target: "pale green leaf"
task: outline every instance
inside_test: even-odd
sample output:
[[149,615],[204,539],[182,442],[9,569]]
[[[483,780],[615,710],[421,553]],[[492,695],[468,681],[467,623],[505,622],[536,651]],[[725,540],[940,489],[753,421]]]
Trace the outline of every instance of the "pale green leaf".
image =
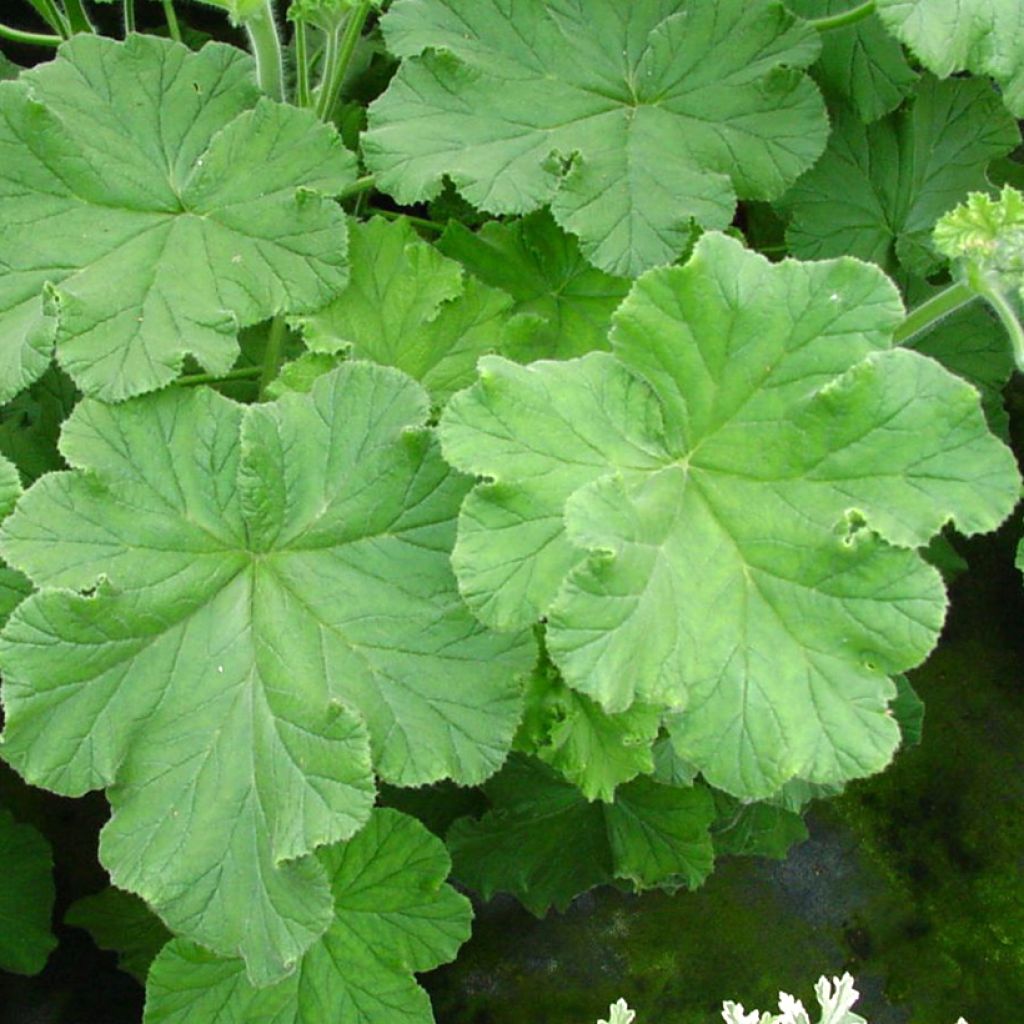
[[[863,122],[870,123],[894,110],[912,89],[918,77],[907,61],[900,44],[886,32],[876,14],[855,23],[822,33],[822,53],[811,72],[828,97],[833,97],[853,108]],[[786,0],[786,4],[794,13],[806,18],[822,18],[851,10],[851,0]]]
[[35,974],[42,970],[51,952],[58,944],[51,930],[51,917],[54,899],[53,866],[50,848],[45,838],[31,826],[18,823],[8,811],[0,806],[0,970],[23,974]]
[[448,563],[455,513],[469,483],[447,470],[425,425],[429,399],[416,383],[390,368],[351,362],[318,380],[309,394],[288,394],[274,404],[242,407],[205,389],[172,391],[114,407],[86,400],[63,430],[62,451],[76,471],[46,476],[26,493],[0,538],[2,554],[44,588],[17,609],[3,635],[5,757],[31,782],[69,795],[107,786],[114,813],[101,838],[101,857],[116,885],[139,894],[173,927],[222,954],[245,957],[252,980],[266,982],[286,972],[326,927],[331,913],[326,877],[309,852],[351,834],[364,822],[374,795],[371,765],[387,781],[415,785],[450,776],[472,785],[497,769],[511,744],[522,700],[514,677],[534,661],[534,644],[528,635],[494,637],[472,620],[458,597]]
[[932,245],[931,233],[939,217],[965,198],[969,190],[987,188],[986,167],[990,161],[1011,151],[1020,141],[1019,129],[984,80],[940,82],[925,76],[906,107],[867,127],[848,110],[838,110],[826,154],[785,196],[780,204],[792,217],[786,236],[792,253],[807,260],[851,254],[874,262],[891,272],[899,266],[924,277],[944,262]]
[[542,763],[516,755],[485,788],[493,806],[480,820],[461,819],[447,833],[456,877],[488,898],[496,891],[512,892],[532,913],[541,916],[552,906],[562,910],[581,892],[617,879],[629,881],[637,890],[661,885],[697,887],[712,870],[713,851],[708,830],[715,813],[711,794],[703,787],[680,788],[660,785],[644,777],[619,787],[614,803],[588,802],[580,791]]
[[609,715],[596,702],[566,686],[546,657],[527,682],[524,719],[516,739],[516,748],[537,757],[557,770],[590,800],[612,801],[617,786],[654,770],[652,747],[659,730],[660,714],[657,708],[638,705],[621,714]]
[[941,78],[964,70],[992,76],[1002,88],[1005,104],[1016,117],[1024,116],[1024,8],[1018,0],[877,0],[877,11],[884,25],[912,50],[927,68]]
[[85,929],[99,948],[116,952],[120,969],[132,975],[141,984],[145,984],[147,973],[154,958],[172,937],[160,921],[138,897],[110,886],[100,892],[75,901],[64,915],[64,924]]
[[318,856],[330,880],[334,906],[332,924],[304,956],[296,973],[269,988],[255,989],[247,982],[241,961],[219,960],[193,944],[176,939],[157,957],[148,979],[145,1024],[252,1024],[257,1021],[279,1024],[434,1024],[428,996],[411,976],[452,960],[470,932],[470,902],[445,883],[451,863],[442,843],[415,820],[393,810],[376,809],[364,829],[348,842],[322,850]]
[[597,352],[570,362],[518,366],[493,356],[481,361],[481,381],[452,399],[439,426],[445,454],[454,465],[485,477],[464,503],[453,561],[463,594],[479,616],[503,629],[535,616],[546,618],[548,650],[568,685],[620,713],[640,700],[680,711],[671,727],[676,750],[714,785],[741,797],[767,797],[792,777],[833,784],[880,770],[890,760],[900,735],[886,708],[896,691],[888,676],[920,663],[936,643],[946,604],[941,578],[915,552],[952,519],[965,534],[993,529],[1011,511],[1021,485],[1012,456],[986,429],[975,391],[931,360],[889,345],[903,312],[894,286],[875,268],[852,260],[774,265],[722,235],[704,235],[687,267],[656,270],[639,281],[614,318],[612,355]]
[[57,59],[24,73],[16,83],[0,83],[0,264],[6,271],[0,282],[0,398],[10,397],[43,373],[55,343],[58,360],[84,391],[114,401],[164,386],[177,375],[187,352],[213,373],[225,372],[238,357],[238,329],[280,313],[303,313],[322,307],[346,283],[346,234],[342,210],[329,198],[354,180],[355,161],[333,130],[318,123],[312,113],[259,98],[251,59],[236,48],[213,44],[194,54],[181,45],[149,35],[133,35],[125,43],[81,33],[61,48]]
[[443,253],[460,261],[468,270],[489,285],[503,290],[514,298],[513,313],[530,314],[540,322],[528,324],[522,331],[521,340],[508,353],[518,361],[545,358],[570,358],[609,347],[608,335],[612,313],[628,292],[629,282],[595,269],[583,258],[576,240],[561,230],[546,209],[509,223],[489,222],[474,233],[456,221],[451,222],[437,244]]
[[510,297],[464,274],[461,267],[418,236],[408,222],[379,219],[350,225],[351,278],[347,287],[329,306],[301,322],[307,345],[316,353],[336,353],[347,349],[354,356],[397,367],[422,382],[438,404],[473,380],[478,357],[486,353],[503,350],[502,338],[512,303]]
[[436,197],[446,175],[473,206],[497,214],[525,214],[549,203],[557,223],[580,239],[585,258],[608,272],[628,277],[676,258],[690,242],[690,221],[723,228],[732,220],[737,198],[775,198],[820,156],[828,131],[820,94],[801,70],[818,56],[818,33],[769,0],[633,0],[525,0],[512,6],[500,0],[396,0],[381,22],[388,47],[405,61],[385,94],[371,106],[362,150],[380,188],[406,204]]

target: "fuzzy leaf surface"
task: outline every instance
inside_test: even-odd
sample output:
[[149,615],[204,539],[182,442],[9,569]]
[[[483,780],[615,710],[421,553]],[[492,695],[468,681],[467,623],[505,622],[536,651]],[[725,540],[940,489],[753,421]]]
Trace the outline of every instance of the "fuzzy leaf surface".
[[411,976],[451,961],[470,932],[470,902],[445,883],[451,864],[443,843],[414,819],[390,809],[375,809],[366,827],[350,841],[327,848],[318,855],[330,881],[334,907],[332,922],[323,937],[306,953],[297,972],[269,988],[255,989],[246,981],[242,962],[218,959],[193,944],[174,939],[158,957],[149,976],[145,1024],[187,1024],[200,1019],[206,1024],[250,1024],[257,1021],[278,1024],[322,1024],[328,1020],[351,1024],[434,1024],[429,998]]
[[446,838],[453,857],[454,876],[489,899],[496,891],[511,892],[534,914],[541,917],[552,906],[563,911],[575,896],[591,888],[618,879],[627,880],[638,890],[657,886],[697,888],[711,871],[714,857],[709,828],[715,814],[711,793],[702,785],[686,788],[664,786],[642,777],[620,787],[613,803],[588,802],[581,792],[553,770],[535,760],[516,755],[485,788],[493,808],[478,820],[468,818],[455,822]]
[[309,394],[288,394],[275,403],[244,408],[208,390],[173,391],[113,407],[90,401],[80,404],[64,429],[61,451],[76,471],[47,475],[26,493],[0,538],[0,551],[43,588],[14,612],[0,644],[6,714],[5,756],[30,782],[69,795],[107,786],[114,815],[101,836],[101,857],[115,884],[142,896],[172,928],[225,955],[243,957],[256,984],[285,974],[330,922],[330,896],[315,847],[351,836],[368,816],[375,789],[371,769],[397,784],[417,785],[450,775],[472,785],[497,769],[511,744],[521,705],[515,675],[532,664],[534,642],[527,636],[494,637],[473,620],[460,602],[448,563],[455,513],[468,484],[446,468],[425,425],[429,400],[419,385],[393,369],[351,362],[318,380]]
[[31,825],[18,823],[6,809],[0,808],[0,914],[0,970],[31,975],[42,970],[50,953],[58,945],[51,929],[51,918],[55,892],[52,874],[53,866],[50,848],[45,838]]
[[213,374],[226,371],[238,356],[238,329],[280,313],[307,313],[325,304],[345,284],[345,218],[330,197],[354,180],[355,161],[333,130],[319,124],[311,113],[259,98],[252,60],[236,48],[212,43],[198,53],[151,35],[132,35],[125,43],[81,33],[60,48],[57,59],[25,72],[17,82],[0,84],[0,215],[5,227],[0,243],[0,399],[9,398],[43,373],[55,344],[58,361],[84,391],[112,402],[162,387],[177,375],[188,352]]
[[938,218],[964,199],[970,190],[988,188],[986,169],[991,161],[1012,151],[1020,142],[1020,131],[986,81],[978,80],[938,81],[930,76],[923,79],[907,107],[869,126],[848,110],[838,110],[826,154],[785,196],[780,205],[792,215],[786,238],[794,255],[808,260],[851,254],[876,263],[892,273],[898,266],[925,277],[944,261],[932,246],[931,234]]
[[612,313],[628,292],[630,281],[604,273],[590,265],[583,257],[576,240],[560,229],[546,209],[508,223],[490,221],[474,233],[457,221],[451,221],[436,245],[443,253],[459,261],[480,280],[511,295],[515,301],[511,312],[529,314],[540,321],[525,332],[509,354],[518,361],[545,358],[570,358],[609,347],[608,337]]
[[1017,117],[1024,117],[1024,9],[1017,0],[877,0],[877,12],[883,23],[936,75],[943,78],[964,70],[993,77],[1002,88],[1005,105]]
[[477,359],[483,354],[503,350],[502,338],[513,302],[509,296],[465,274],[460,265],[420,238],[407,221],[390,222],[377,218],[350,226],[350,259],[352,267],[349,285],[331,304],[301,322],[307,345],[315,353],[349,352],[356,357],[400,368],[425,385],[435,402],[441,405],[455,391],[473,382]]
[[900,735],[886,708],[896,689],[888,676],[919,663],[936,643],[946,607],[941,578],[915,552],[951,519],[967,534],[992,529],[1013,509],[1020,481],[1011,453],[986,430],[975,390],[927,358],[889,345],[902,308],[893,285],[875,268],[853,260],[772,265],[725,236],[708,234],[687,265],[646,274],[614,317],[613,354],[595,353],[567,363],[538,362],[524,368],[492,356],[481,361],[481,380],[449,402],[439,430],[450,463],[487,478],[465,500],[453,560],[462,592],[478,616],[504,629],[528,615],[546,617],[548,651],[567,683],[617,713],[641,701],[679,710],[675,749],[717,787],[744,798],[769,796],[793,776],[828,784],[879,771],[891,757]]
[[579,238],[586,259],[609,273],[628,277],[676,258],[690,241],[690,221],[723,228],[732,218],[737,198],[775,198],[813,163],[824,147],[828,127],[819,93],[801,69],[813,62],[820,47],[817,33],[776,4],[760,0],[636,0],[627,6],[616,0],[398,0],[381,20],[386,43],[404,62],[385,94],[371,106],[362,150],[379,186],[405,204],[436,197],[447,175],[468,202],[494,214],[524,214],[549,204],[558,224]]

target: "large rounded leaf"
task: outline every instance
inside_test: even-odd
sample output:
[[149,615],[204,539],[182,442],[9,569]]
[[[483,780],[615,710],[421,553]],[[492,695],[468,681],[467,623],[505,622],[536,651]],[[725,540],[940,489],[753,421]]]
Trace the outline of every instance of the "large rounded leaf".
[[644,700],[680,710],[673,732],[677,750],[715,785],[742,797],[767,796],[793,776],[828,784],[872,773],[888,763],[900,734],[886,707],[896,690],[888,676],[920,662],[936,643],[946,604],[941,578],[915,552],[951,519],[966,533],[992,529],[1011,511],[1021,485],[1011,452],[987,432],[975,390],[917,353],[890,349],[891,332],[903,314],[896,290],[877,269],[850,259],[816,264],[771,264],[722,235],[706,235],[686,267],[655,270],[640,280],[616,315],[612,355],[597,352],[574,361],[520,367],[493,356],[481,361],[481,381],[452,399],[440,425],[445,454],[454,465],[491,478],[471,492],[463,507],[453,561],[464,595],[481,618],[503,629],[542,615],[547,621],[549,651],[567,683],[616,712]]
[[329,198],[354,180],[355,162],[333,130],[317,123],[312,113],[260,99],[251,58],[235,48],[211,44],[198,53],[154,36],[133,35],[125,43],[82,33],[62,47],[57,58],[0,87],[0,267],[0,399],[8,398],[43,374],[55,342],[59,361],[84,391],[114,401],[162,387],[177,374],[188,352],[213,373],[225,372],[238,356],[237,330],[278,313],[310,312],[325,304],[345,284],[345,218]]
[[412,976],[451,960],[470,933],[470,902],[445,883],[451,865],[443,844],[418,822],[394,810],[377,809],[366,827],[353,840],[322,851],[319,858],[329,876],[334,904],[333,921],[324,935],[303,957],[299,970],[283,982],[257,990],[246,981],[242,962],[218,959],[196,946],[176,939],[155,960],[147,985],[146,1024],[249,1024],[257,1021],[284,1024],[434,1024],[428,997]]
[[223,954],[244,956],[253,981],[269,981],[291,967],[331,920],[327,879],[311,850],[350,836],[365,822],[373,797],[372,765],[387,781],[414,786],[446,776],[475,784],[498,768],[510,745],[521,707],[515,674],[530,667],[534,653],[531,637],[490,635],[469,616],[459,599],[448,561],[456,511],[468,484],[443,464],[425,424],[429,399],[419,386],[396,370],[352,362],[319,380],[308,395],[289,394],[272,405],[242,407],[209,391],[174,391],[113,407],[85,400],[65,426],[61,450],[77,471],[48,475],[28,490],[2,532],[2,553],[43,588],[16,610],[3,635],[5,756],[31,782],[70,795],[107,786],[114,814],[101,839],[101,855],[116,885],[141,894],[171,926]]
[[608,272],[628,276],[676,258],[690,241],[690,221],[721,228],[731,222],[737,198],[775,198],[820,156],[828,132],[822,100],[811,80],[798,70],[814,61],[820,45],[815,31],[769,0],[519,0],[397,0],[381,22],[389,49],[406,60],[384,96],[372,106],[362,148],[379,186],[405,204],[436,196],[447,174],[468,201],[491,213],[525,213],[550,203],[557,222],[580,238],[585,257]]

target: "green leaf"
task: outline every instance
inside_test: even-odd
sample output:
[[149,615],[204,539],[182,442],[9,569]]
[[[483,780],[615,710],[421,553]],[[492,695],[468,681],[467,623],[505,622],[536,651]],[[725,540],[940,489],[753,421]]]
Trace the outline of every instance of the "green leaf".
[[1001,85],[1006,106],[1016,117],[1024,117],[1024,11],[1018,0],[877,0],[878,14],[885,26],[907,45],[929,70],[942,78],[964,70],[992,76]]
[[239,25],[254,17],[259,17],[266,9],[266,0],[201,0],[201,2],[224,10],[229,14],[232,24]]
[[[894,110],[912,90],[918,77],[907,61],[900,44],[886,32],[876,14],[853,24],[822,33],[822,54],[811,72],[827,96],[853,108],[863,122],[870,123]],[[786,0],[787,5],[794,13],[806,18],[821,18],[851,10],[851,0]]]
[[521,343],[509,351],[518,362],[539,358],[570,358],[609,347],[608,336],[612,314],[629,290],[629,282],[595,269],[583,258],[576,240],[561,230],[546,209],[509,223],[490,222],[474,233],[458,222],[451,222],[437,244],[442,253],[458,260],[480,280],[511,295],[516,301],[509,312],[530,314],[540,322],[531,321]]
[[935,271],[943,261],[932,245],[931,233],[938,218],[965,197],[970,190],[987,188],[986,167],[990,161],[1011,151],[1021,141],[1018,128],[985,81],[963,80],[940,82],[926,76],[905,108],[867,127],[850,110],[838,110],[826,155],[785,195],[780,205],[792,215],[787,237],[792,254],[809,260],[851,254],[877,263],[889,272],[900,266],[923,277]]
[[[12,611],[32,590],[30,582],[20,573],[9,568],[0,560],[0,627],[4,624]],[[21,484],[17,468],[0,453],[0,521],[10,513],[21,493]]]
[[610,273],[629,277],[676,258],[690,242],[690,218],[705,226],[724,227],[732,220],[737,198],[775,198],[820,156],[828,131],[820,94],[801,70],[818,56],[818,33],[769,0],[634,0],[526,0],[513,6],[498,0],[396,0],[381,22],[388,47],[405,61],[384,96],[372,104],[362,150],[379,187],[406,205],[438,195],[446,174],[469,203],[496,214],[523,214],[550,204],[556,222],[579,238],[586,259]]
[[438,405],[473,380],[478,356],[502,349],[502,336],[512,303],[510,297],[465,275],[458,263],[445,257],[427,242],[422,241],[407,221],[389,222],[379,217],[362,224],[353,222],[350,227],[351,278],[348,287],[327,307],[301,322],[307,345],[316,353],[335,353],[348,350],[356,357],[399,368],[422,382]]
[[567,684],[617,713],[642,700],[681,711],[672,731],[677,751],[717,787],[744,798],[767,797],[792,777],[833,784],[881,770],[900,738],[886,707],[896,690],[887,676],[920,663],[937,641],[946,603],[941,578],[914,551],[952,519],[965,534],[993,529],[1011,511],[1021,485],[1012,456],[986,429],[975,391],[927,358],[889,345],[903,312],[893,285],[875,268],[855,261],[771,264],[722,235],[704,235],[686,267],[655,270],[639,281],[614,318],[613,352],[522,368],[494,356],[481,361],[481,382],[452,398],[439,426],[445,455],[453,465],[488,479],[471,492],[462,509],[453,562],[464,598],[482,619],[502,629],[545,616],[549,651]]
[[[287,17],[291,20],[301,20],[317,26],[328,32],[333,31],[344,23],[358,3],[358,0],[290,0]],[[379,9],[382,5],[382,0],[371,0],[371,7]]]
[[14,79],[20,74],[23,69],[19,66],[11,61],[2,53],[0,53],[0,80]]
[[910,747],[919,745],[922,739],[925,713],[925,705],[918,695],[905,675],[900,674],[895,679],[897,687],[897,695],[891,706],[892,713],[900,728],[903,746]]
[[798,813],[769,803],[760,802],[745,804],[725,794],[716,792],[715,799],[719,818],[712,830],[716,855],[757,856],[785,859],[792,846],[807,839],[808,832],[803,820]]
[[238,329],[276,314],[311,312],[327,303],[347,280],[344,214],[329,197],[355,180],[355,161],[332,129],[319,124],[310,112],[260,99],[250,58],[234,48],[211,44],[195,55],[181,45],[147,35],[133,35],[125,43],[81,33],[61,48],[57,59],[24,73],[18,82],[0,84],[0,263],[7,271],[0,284],[0,398],[9,398],[43,374],[55,343],[58,361],[84,391],[112,402],[161,387],[176,377],[188,352],[213,374],[227,371],[238,357]]
[[660,714],[657,708],[637,705],[622,714],[608,715],[596,702],[566,686],[546,657],[531,676],[526,689],[526,711],[516,742],[516,749],[536,756],[558,771],[590,800],[612,801],[617,786],[654,770],[652,746],[660,727]]
[[452,960],[470,932],[471,910],[469,901],[444,883],[451,865],[443,844],[416,821],[391,809],[376,809],[366,827],[351,841],[321,851],[319,857],[329,878],[334,904],[333,921],[321,939],[305,954],[296,973],[269,988],[255,989],[247,982],[241,961],[219,960],[193,944],[176,939],[158,956],[148,978],[145,1024],[248,1024],[259,1020],[281,1024],[324,1024],[329,1021],[369,1024],[434,1024],[428,996],[411,976]]
[[710,793],[702,786],[685,789],[660,785],[642,777],[620,787],[613,803],[590,803],[577,788],[538,761],[515,755],[497,776],[484,786],[494,808],[479,820],[458,820],[447,833],[456,877],[488,899],[497,891],[511,892],[534,914],[541,917],[552,905],[563,911],[575,896],[595,886],[624,878],[640,889],[661,885],[698,887],[712,869],[713,851],[708,829],[715,812]]
[[45,473],[65,467],[57,446],[61,424],[73,408],[79,396],[72,382],[59,368],[51,366],[31,387],[0,409],[0,452],[16,464],[24,480],[29,483]]
[[447,470],[425,425],[429,399],[417,384],[392,369],[351,362],[318,380],[309,395],[288,394],[274,404],[242,407],[206,389],[178,389],[112,408],[86,399],[66,424],[60,447],[74,472],[48,475],[29,489],[0,536],[0,552],[43,588],[14,612],[0,646],[6,713],[5,756],[30,782],[69,795],[107,786],[114,815],[101,836],[101,857],[115,884],[141,895],[171,927],[222,954],[245,957],[253,983],[267,983],[289,970],[330,921],[330,899],[323,869],[309,854],[318,846],[352,835],[367,818],[374,791],[370,762],[385,780],[412,786],[449,776],[473,785],[497,769],[511,744],[522,701],[514,676],[530,667],[536,651],[529,635],[493,637],[472,620],[458,597],[448,561],[456,511],[469,483]]
[[64,916],[64,924],[85,929],[99,948],[117,952],[119,968],[135,977],[141,984],[145,984],[147,973],[154,958],[172,937],[160,921],[138,897],[113,887],[108,887],[100,892],[75,901]]
[[18,823],[8,811],[0,807],[0,877],[4,878],[0,890],[0,970],[31,975],[42,970],[50,953],[58,945],[51,931],[51,917],[55,893],[52,875],[52,858],[49,845],[43,836],[31,826]]

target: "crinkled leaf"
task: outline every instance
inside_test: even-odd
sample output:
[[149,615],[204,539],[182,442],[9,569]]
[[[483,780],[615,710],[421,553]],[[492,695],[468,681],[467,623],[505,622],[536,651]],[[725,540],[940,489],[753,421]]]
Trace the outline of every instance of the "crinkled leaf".
[[805,840],[808,836],[807,828],[798,813],[770,803],[760,802],[745,804],[717,791],[715,797],[718,819],[712,829],[715,850],[718,855],[761,856],[777,859],[785,858],[792,846]]
[[434,1024],[428,996],[411,976],[452,960],[470,932],[470,902],[445,883],[451,863],[442,843],[415,820],[390,809],[376,809],[366,827],[350,841],[321,851],[319,857],[329,877],[334,902],[333,923],[305,955],[296,973],[270,988],[255,989],[247,982],[241,961],[219,960],[193,944],[176,939],[158,956],[148,978],[145,1024],[249,1024],[258,1020],[280,1024],[356,1024]]
[[442,404],[454,391],[472,382],[478,357],[486,353],[502,350],[502,336],[512,304],[510,297],[464,274],[461,267],[419,237],[407,221],[390,222],[377,218],[365,223],[350,225],[351,279],[345,291],[323,310],[301,321],[306,342],[314,352],[333,353],[348,349],[355,356],[400,368],[425,384],[435,401]]
[[781,205],[792,215],[787,238],[792,253],[802,258],[815,259],[848,254],[871,260],[891,272],[899,266],[923,276],[935,270],[943,260],[932,246],[931,234],[937,219],[974,189],[987,188],[986,167],[990,161],[1011,151],[1020,141],[1020,131],[986,82],[977,80],[938,81],[925,76],[907,106],[873,125],[865,125],[850,110],[838,110],[827,150],[822,158],[784,197]]
[[404,62],[385,95],[372,105],[362,150],[380,188],[407,204],[437,196],[446,174],[470,203],[496,214],[522,214],[549,204],[559,225],[579,237],[586,258],[608,272],[629,277],[676,258],[690,241],[690,220],[716,228],[729,224],[738,198],[775,198],[821,154],[828,128],[820,95],[802,69],[818,56],[818,34],[777,4],[761,0],[633,0],[528,0],[512,5],[499,0],[397,0],[381,21],[387,44]]
[[50,953],[58,945],[51,931],[51,917],[55,893],[52,875],[52,858],[49,845],[43,836],[31,826],[18,823],[8,811],[0,807],[0,970],[23,974],[35,974],[42,970]]
[[344,215],[329,197],[354,180],[355,161],[333,130],[318,123],[312,113],[259,98],[251,59],[237,49],[215,43],[194,54],[181,45],[149,35],[132,35],[125,43],[81,33],[62,47],[57,58],[23,74],[18,82],[0,84],[0,264],[6,271],[0,282],[0,398],[9,398],[43,373],[55,342],[58,360],[84,391],[114,401],[161,387],[175,377],[187,352],[213,373],[225,372],[238,356],[237,330],[278,313],[303,313],[322,307],[346,282]]
[[108,887],[100,892],[75,901],[64,916],[64,924],[85,929],[99,948],[116,952],[120,969],[130,974],[144,985],[150,965],[160,951],[172,937],[161,922],[138,896],[113,887]]
[[31,782],[69,795],[107,786],[114,814],[101,837],[101,856],[116,885],[140,894],[173,927],[222,954],[244,956],[253,981],[268,981],[288,970],[330,921],[329,894],[321,866],[307,855],[317,846],[350,836],[365,820],[374,794],[366,732],[377,773],[393,782],[416,785],[446,776],[476,784],[503,761],[519,718],[520,697],[514,676],[531,665],[535,648],[529,636],[494,637],[473,621],[460,602],[448,563],[455,513],[468,484],[447,470],[426,430],[427,395],[397,370],[351,362],[317,381],[309,395],[288,394],[274,404],[242,407],[207,390],[176,390],[111,408],[91,400],[80,404],[64,429],[61,451],[77,471],[46,476],[29,490],[4,528],[0,550],[44,589],[18,608],[4,632],[0,658],[5,677],[5,756]]
[[590,802],[559,774],[534,759],[515,755],[485,788],[493,808],[479,820],[466,818],[456,822],[447,834],[456,878],[489,898],[496,891],[512,892],[531,912],[541,917],[552,905],[562,911],[577,894],[617,879],[628,880],[637,890],[661,885],[697,887],[711,871],[714,854],[708,829],[715,814],[709,791],[700,785],[686,789],[660,785],[642,777],[619,787],[613,803]]
[[[822,53],[811,72],[826,94],[852,107],[864,123],[871,123],[895,109],[913,88],[918,77],[907,61],[900,44],[887,33],[876,14],[847,26],[822,33]],[[786,0],[787,6],[795,13],[806,18],[820,18],[851,10],[850,0]]]
[[460,261],[469,271],[489,285],[503,290],[514,298],[513,313],[533,314],[524,328],[519,342],[508,353],[518,361],[545,358],[569,358],[608,347],[611,314],[628,292],[629,282],[594,268],[583,258],[576,240],[559,228],[547,210],[508,223],[490,222],[474,233],[453,220],[437,243],[441,252]]
[[887,28],[906,44],[928,69],[941,78],[965,70],[992,76],[1002,88],[1004,103],[1015,116],[1024,117],[1024,7],[1016,0],[877,0],[878,15]]
[[609,715],[595,701],[567,687],[546,657],[531,676],[526,688],[524,719],[516,739],[516,749],[536,756],[558,771],[590,800],[612,801],[617,786],[654,770],[652,745],[659,732],[660,718],[659,709],[639,704],[621,714]]
[[915,551],[952,518],[966,534],[992,529],[1012,510],[1020,484],[1012,455],[986,429],[975,391],[931,360],[889,345],[903,311],[894,287],[877,269],[853,260],[773,265],[722,235],[704,235],[687,267],[656,270],[639,281],[614,318],[613,355],[598,352],[567,363],[539,362],[524,368],[492,356],[481,361],[481,381],[452,399],[439,427],[446,456],[457,467],[490,478],[472,491],[463,506],[453,561],[463,594],[479,617],[503,629],[545,615],[550,655],[567,683],[615,713],[643,700],[677,709],[672,735],[678,751],[716,786],[741,797],[767,797],[792,777],[833,784],[881,770],[900,738],[886,707],[896,690],[887,676],[918,664],[935,645],[946,607],[942,581]]

